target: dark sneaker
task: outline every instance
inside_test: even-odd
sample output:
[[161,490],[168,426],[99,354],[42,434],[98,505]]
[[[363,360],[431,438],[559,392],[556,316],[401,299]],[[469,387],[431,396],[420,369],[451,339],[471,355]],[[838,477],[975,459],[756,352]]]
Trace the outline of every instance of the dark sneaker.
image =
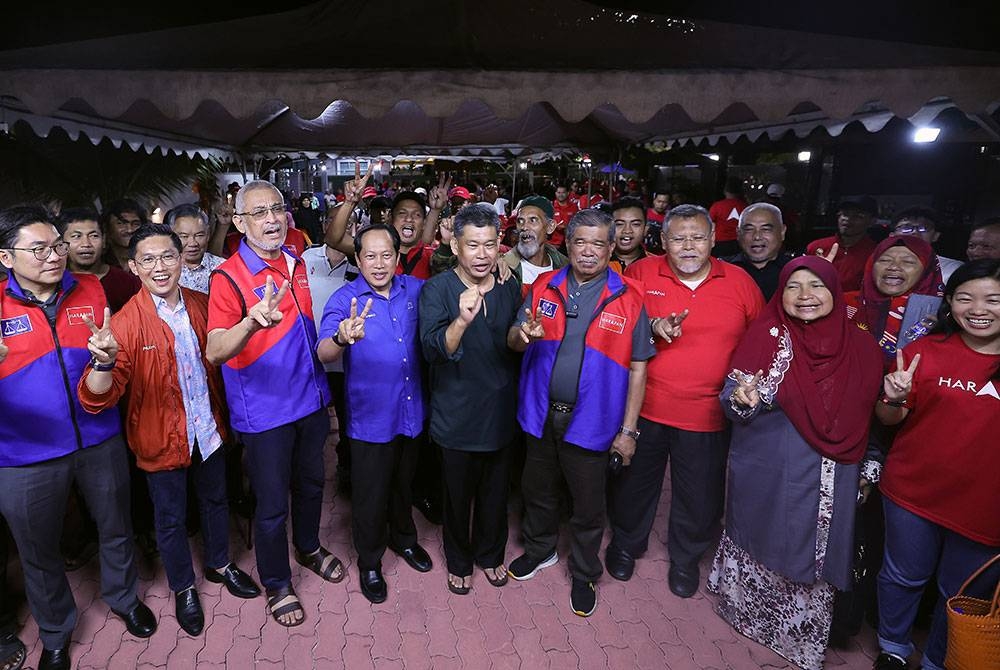
[[573,578],[572,582],[571,597],[571,607],[576,615],[583,617],[588,617],[595,611],[597,603],[596,589],[594,583]]
[[908,666],[907,660],[895,654],[882,651],[878,656],[873,666],[873,670],[907,670]]
[[527,554],[523,554],[512,562],[508,567],[508,573],[514,580],[523,581],[531,578],[540,570],[558,563],[558,554],[554,551],[551,555],[543,560],[539,561],[533,559]]

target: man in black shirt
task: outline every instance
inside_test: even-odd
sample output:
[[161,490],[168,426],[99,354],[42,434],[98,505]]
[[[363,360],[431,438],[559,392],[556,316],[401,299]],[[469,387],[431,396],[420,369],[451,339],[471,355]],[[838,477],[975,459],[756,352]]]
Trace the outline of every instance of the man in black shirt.
[[778,280],[781,269],[793,256],[782,251],[786,230],[780,209],[771,203],[761,202],[750,205],[744,209],[740,216],[737,232],[737,240],[741,253],[722,259],[737,265],[746,270],[761,290],[767,302],[778,289]]

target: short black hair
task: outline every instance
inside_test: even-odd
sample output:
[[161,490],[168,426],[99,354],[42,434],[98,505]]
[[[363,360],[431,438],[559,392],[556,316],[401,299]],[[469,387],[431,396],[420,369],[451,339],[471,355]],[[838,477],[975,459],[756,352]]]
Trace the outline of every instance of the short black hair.
[[625,196],[615,201],[611,207],[611,214],[614,215],[614,213],[620,210],[630,208],[638,208],[645,215],[646,207],[642,200],[636,197],[630,196]]
[[917,206],[906,208],[895,215],[892,220],[892,228],[895,228],[901,221],[908,220],[912,221],[919,220],[931,221],[936,231],[941,229],[941,217],[936,211],[929,207]]
[[976,230],[992,226],[1000,226],[1000,217],[990,217],[976,223],[972,226],[971,230]]
[[370,211],[375,209],[392,210],[392,203],[386,196],[375,196],[370,202],[368,207]]
[[427,206],[424,198],[418,193],[414,191],[400,191],[393,199],[391,205],[391,210],[394,210],[399,203],[406,200],[415,201],[423,207]]
[[107,225],[110,221],[110,217],[113,215],[119,218],[121,214],[130,212],[136,214],[139,218],[142,224],[147,223],[148,219],[145,210],[135,200],[128,198],[124,198],[110,202],[102,211],[102,224]]
[[356,256],[360,256],[362,252],[362,240],[364,236],[371,232],[380,230],[388,233],[392,242],[394,250],[398,254],[400,250],[401,242],[399,234],[394,227],[383,224],[374,224],[360,230],[354,238],[354,247]]
[[170,238],[178,253],[182,253],[183,248],[180,239],[169,226],[162,224],[142,224],[131,236],[128,249],[128,258],[134,261],[136,254],[136,250],[138,243],[145,239],[157,236],[164,236]]
[[57,228],[61,235],[64,234],[67,226],[72,223],[82,221],[91,221],[100,222],[100,216],[96,209],[92,207],[75,207],[63,209],[55,222]]
[[9,249],[16,245],[16,241],[22,228],[37,223],[45,223],[55,226],[54,219],[47,209],[39,205],[26,204],[9,207],[0,211],[0,248]]

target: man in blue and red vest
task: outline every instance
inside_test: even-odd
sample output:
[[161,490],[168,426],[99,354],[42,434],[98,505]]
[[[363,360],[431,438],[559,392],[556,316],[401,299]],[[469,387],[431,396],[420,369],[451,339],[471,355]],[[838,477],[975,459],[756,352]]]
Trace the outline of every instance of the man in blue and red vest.
[[557,561],[560,480],[564,478],[573,500],[570,570],[572,577],[571,605],[576,614],[587,617],[597,608],[595,583],[604,570],[598,556],[604,527],[606,474],[611,461],[618,458],[627,466],[635,449],[636,427],[644,394],[647,360],[654,355],[649,322],[644,311],[642,286],[608,269],[616,232],[610,215],[597,210],[583,210],[574,215],[566,228],[570,266],[542,274],[530,288],[518,321],[508,332],[507,343],[514,351],[525,351],[520,379],[518,420],[526,435],[526,458],[523,479],[525,553],[510,564],[509,575],[522,581]]
[[267,593],[269,612],[282,626],[298,626],[305,615],[291,584],[286,528],[291,490],[292,538],[298,562],[328,581],[339,582],[345,575],[341,562],[320,545],[318,536],[324,479],[323,448],[331,426],[327,410],[330,394],[325,372],[315,354],[317,335],[305,262],[284,246],[288,226],[281,194],[269,181],[250,181],[236,195],[233,224],[245,235],[237,252],[215,270],[210,280],[207,355],[208,362],[221,366],[233,428],[240,433],[245,446],[248,474],[257,499],[254,521],[258,572]]
[[129,472],[116,408],[92,415],[81,408],[75,388],[86,369],[109,369],[91,347],[91,325],[111,318],[103,288],[95,275],[73,275],[65,270],[69,245],[61,238],[48,213],[39,206],[19,206],[0,211],[0,262],[10,273],[0,286],[0,512],[8,523],[21,557],[26,594],[43,646],[38,668],[70,668],[68,648],[78,613],[66,576],[59,545],[69,490],[75,481],[96,523],[100,539],[102,595],[113,611],[123,618],[131,635],[148,638],[157,629],[154,615],[137,597],[131,522],[129,512]]

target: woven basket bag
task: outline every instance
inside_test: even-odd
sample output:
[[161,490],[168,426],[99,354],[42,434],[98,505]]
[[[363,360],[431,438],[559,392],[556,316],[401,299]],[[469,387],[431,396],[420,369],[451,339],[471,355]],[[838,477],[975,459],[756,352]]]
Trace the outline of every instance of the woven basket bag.
[[1000,583],[998,583],[991,600],[980,599],[963,594],[973,581],[1000,560],[999,553],[982,566],[966,580],[956,595],[947,600],[947,648],[945,666],[946,670],[1000,670]]

